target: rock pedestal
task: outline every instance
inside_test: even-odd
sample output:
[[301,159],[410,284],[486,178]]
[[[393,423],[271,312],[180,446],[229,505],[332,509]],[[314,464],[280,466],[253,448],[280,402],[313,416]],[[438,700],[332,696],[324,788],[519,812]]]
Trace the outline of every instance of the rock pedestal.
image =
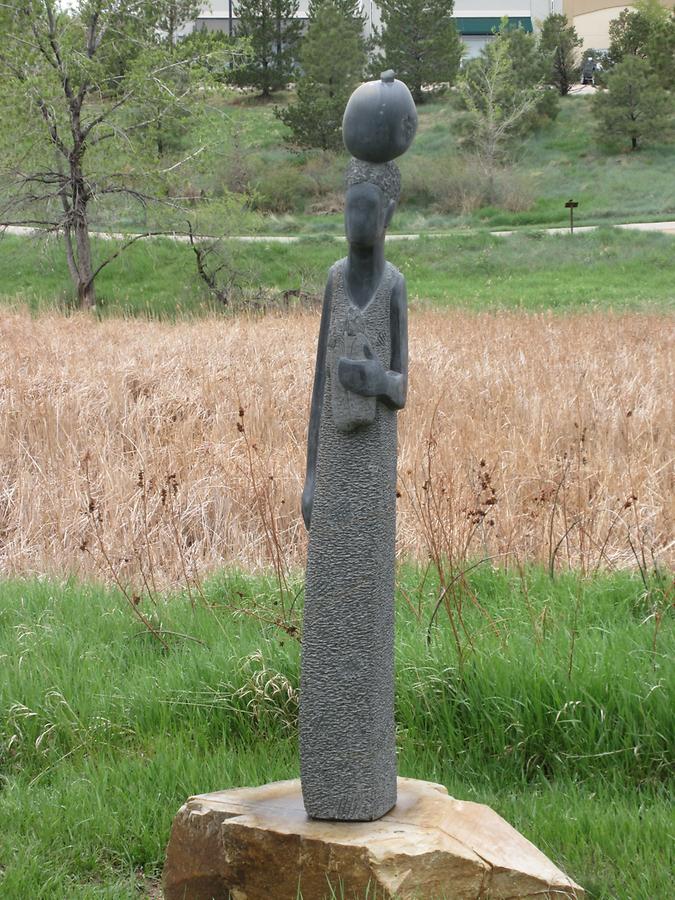
[[346,900],[503,900],[583,899],[584,892],[532,844],[487,806],[453,799],[442,786],[422,781],[398,778],[398,803],[385,817],[373,822],[327,822],[308,819],[304,809],[299,780],[271,783],[261,787],[230,790],[192,797],[178,812],[173,823],[164,873],[165,900],[319,900],[337,897]]

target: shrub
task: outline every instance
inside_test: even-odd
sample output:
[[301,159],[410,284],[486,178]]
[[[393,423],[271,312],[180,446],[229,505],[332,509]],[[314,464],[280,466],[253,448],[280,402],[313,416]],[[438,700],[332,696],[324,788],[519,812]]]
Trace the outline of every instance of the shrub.
[[530,208],[534,201],[533,192],[525,177],[513,168],[502,168],[489,175],[478,171],[472,161],[464,157],[448,155],[427,161],[424,167],[412,166],[404,172],[403,185],[403,202],[420,207],[427,207],[437,213],[444,214],[465,215],[487,206],[493,206],[513,212],[521,212]]
[[619,142],[630,142],[631,150],[636,150],[646,140],[663,138],[671,127],[673,114],[673,97],[660,85],[658,77],[651,71],[648,61],[634,55],[628,55],[621,62],[614,66],[607,78],[607,90],[595,96],[593,107],[600,139],[611,145]]
[[251,207],[257,211],[275,213],[288,213],[301,211],[312,192],[311,181],[294,165],[285,164],[273,167],[268,166],[259,177],[253,181],[253,196],[251,202]]

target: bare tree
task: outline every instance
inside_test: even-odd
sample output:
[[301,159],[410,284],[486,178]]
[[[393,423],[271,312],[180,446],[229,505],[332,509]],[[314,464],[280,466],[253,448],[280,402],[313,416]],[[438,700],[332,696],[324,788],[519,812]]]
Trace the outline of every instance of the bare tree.
[[[189,104],[195,73],[201,74],[199,48],[192,42],[183,54],[161,37],[158,28],[170,15],[174,32],[177,26],[174,0],[78,0],[66,8],[57,0],[0,0],[4,12],[0,40],[0,120],[5,124],[0,139],[4,171],[0,171],[0,226],[27,225],[61,234],[78,304],[84,308],[95,306],[95,279],[125,248],[158,229],[129,236],[102,259],[93,258],[90,226],[94,205],[109,209],[125,201],[146,207],[150,202],[167,201],[167,179],[205,148],[190,148],[179,160],[159,160],[152,138],[152,126]],[[120,46],[130,44],[127,63],[120,72]],[[220,53],[230,53],[221,43]]]

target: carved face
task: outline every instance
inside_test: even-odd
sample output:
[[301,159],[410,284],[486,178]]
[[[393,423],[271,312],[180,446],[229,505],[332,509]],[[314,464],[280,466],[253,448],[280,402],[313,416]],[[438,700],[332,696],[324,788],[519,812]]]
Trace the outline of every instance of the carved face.
[[394,201],[388,202],[380,188],[375,185],[365,182],[350,186],[347,190],[345,201],[345,224],[346,236],[349,243],[367,247],[372,246],[383,236],[395,207]]

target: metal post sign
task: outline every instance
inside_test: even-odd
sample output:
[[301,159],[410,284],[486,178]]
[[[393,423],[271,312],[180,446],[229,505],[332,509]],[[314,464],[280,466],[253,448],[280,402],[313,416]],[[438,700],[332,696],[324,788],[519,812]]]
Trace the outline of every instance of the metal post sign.
[[565,207],[570,210],[570,231],[573,235],[574,227],[574,209],[578,207],[578,202],[571,199],[565,203]]

